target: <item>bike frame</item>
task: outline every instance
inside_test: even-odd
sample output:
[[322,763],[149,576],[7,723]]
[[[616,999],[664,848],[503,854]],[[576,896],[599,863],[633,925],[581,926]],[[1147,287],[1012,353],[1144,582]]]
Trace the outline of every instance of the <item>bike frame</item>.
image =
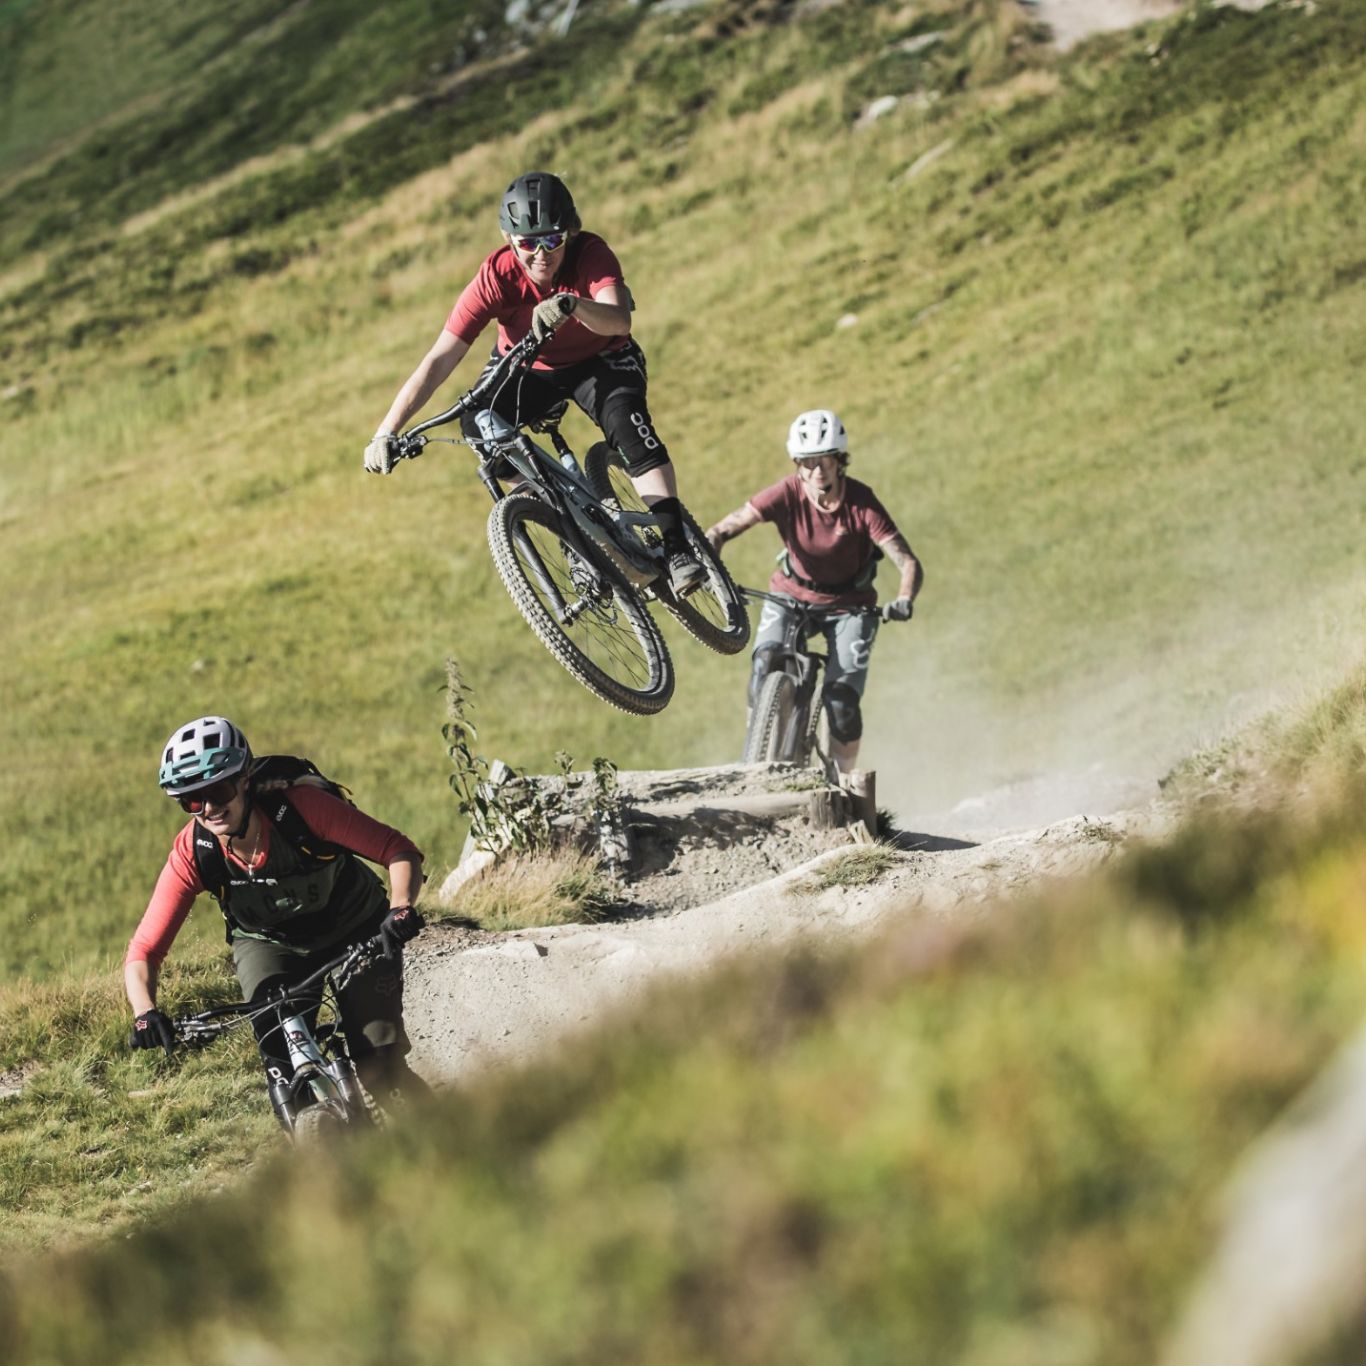
[[[293,1070],[292,1077],[271,1083],[272,1101],[277,1107],[287,1106],[291,1122],[305,1093],[311,1092],[315,1102],[331,1109],[346,1123],[364,1107],[354,1065],[336,1020],[310,1027],[308,1017],[329,1001],[335,1011],[337,994],[385,948],[378,937],[353,946],[299,983],[260,1003],[240,1002],[210,1008],[175,1021],[176,1036],[189,1047],[203,1047],[224,1034],[273,1012],[278,1022],[268,1034],[281,1031]],[[286,1013],[291,1005],[304,1006],[295,1013]]]
[[[399,438],[401,458],[415,458],[428,443],[427,432],[473,411],[480,433],[478,476],[496,503],[508,495],[496,472],[501,462],[509,463],[521,478],[516,490],[532,493],[560,514],[564,542],[593,571],[595,596],[602,596],[603,587],[591,547],[596,547],[636,587],[649,587],[665,575],[663,549],[648,547],[636,533],[638,528],[660,526],[651,514],[605,508],[589,484],[574,453],[559,431],[557,418],[543,420],[533,429],[545,431],[556,451],[555,457],[538,445],[520,428],[502,418],[490,407],[481,407],[486,397],[531,363],[542,346],[530,333],[501,357],[496,367],[449,409],[410,429]],[[575,610],[565,603],[530,543],[522,545],[535,576],[563,625],[587,608],[586,602]]]
[[784,613],[784,633],[780,644],[772,651],[770,672],[777,669],[792,675],[796,686],[796,700],[807,736],[813,736],[819,723],[821,707],[819,682],[822,669],[828,665],[827,652],[809,647],[808,638],[826,621],[847,616],[880,616],[880,608],[874,607],[837,608],[824,607],[749,587],[742,587],[740,591],[747,601],[764,601],[781,608]]

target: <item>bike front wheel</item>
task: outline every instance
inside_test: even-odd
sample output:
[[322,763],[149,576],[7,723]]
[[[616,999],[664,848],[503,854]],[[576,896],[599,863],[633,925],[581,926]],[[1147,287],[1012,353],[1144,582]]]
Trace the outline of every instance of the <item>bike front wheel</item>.
[[796,681],[786,672],[772,672],[764,679],[751,714],[744,754],[744,763],[783,761],[806,766],[810,756],[811,737],[807,709],[799,697]]
[[[663,581],[655,587],[660,599],[685,630],[702,644],[730,656],[743,650],[750,640],[750,621],[737,585],[689,513],[682,508],[682,529],[691,551],[704,568],[705,581],[684,598],[676,598]],[[648,511],[630,477],[620,453],[606,443],[597,443],[586,453],[585,472],[600,501],[615,500],[623,511],[640,512]],[[640,532],[647,544],[658,544],[655,532]]]
[[307,1105],[294,1116],[294,1147],[304,1149],[316,1149],[337,1141],[347,1130],[349,1125],[332,1105],[320,1101],[315,1105]]
[[670,655],[657,627],[635,588],[603,557],[589,552],[591,560],[564,540],[559,512],[530,495],[513,494],[495,503],[488,520],[488,538],[495,565],[513,601],[542,644],[575,680],[605,702],[633,715],[652,715],[663,709],[673,695],[674,677]]

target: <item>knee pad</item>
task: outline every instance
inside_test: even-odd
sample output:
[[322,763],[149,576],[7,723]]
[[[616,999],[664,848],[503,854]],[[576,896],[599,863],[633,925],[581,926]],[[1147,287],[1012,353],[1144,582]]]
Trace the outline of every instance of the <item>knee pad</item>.
[[629,474],[637,476],[671,463],[667,449],[655,431],[643,391],[621,390],[610,394],[603,406],[602,428],[609,441],[622,455]]
[[774,658],[781,648],[776,643],[759,646],[754,652],[748,694],[748,705],[752,708],[756,703],[764,679],[774,666]]
[[840,743],[849,743],[861,739],[862,729],[862,720],[859,694],[847,684],[839,683],[826,688],[823,699],[828,713],[831,736]]

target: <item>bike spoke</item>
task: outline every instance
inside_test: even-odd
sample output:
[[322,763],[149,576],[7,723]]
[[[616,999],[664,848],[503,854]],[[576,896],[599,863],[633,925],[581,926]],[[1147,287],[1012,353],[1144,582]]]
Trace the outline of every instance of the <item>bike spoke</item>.
[[[626,618],[610,585],[603,585],[588,566],[583,565],[550,528],[524,522],[520,540],[532,546],[555,592],[538,591],[544,606],[588,660],[634,688],[648,685],[652,669],[643,644]],[[555,611],[554,593],[571,609],[563,616]]]
[[[726,655],[740,652],[748,642],[750,635],[749,621],[738,589],[723,564],[712,551],[700,529],[684,510],[683,530],[694,555],[704,569],[705,581],[680,599],[666,589],[656,588],[661,600],[686,631],[704,645]],[[619,453],[602,442],[590,449],[585,470],[600,500],[612,499],[623,511],[636,513],[648,511],[630,478]],[[648,549],[659,547],[659,534],[652,526],[636,526],[632,532]]]
[[591,545],[576,548],[554,508],[527,494],[514,494],[495,505],[489,520],[490,546],[502,580],[530,627],[559,663],[578,681],[602,699],[633,714],[651,715],[667,704],[673,690],[673,673],[666,646],[636,590]]

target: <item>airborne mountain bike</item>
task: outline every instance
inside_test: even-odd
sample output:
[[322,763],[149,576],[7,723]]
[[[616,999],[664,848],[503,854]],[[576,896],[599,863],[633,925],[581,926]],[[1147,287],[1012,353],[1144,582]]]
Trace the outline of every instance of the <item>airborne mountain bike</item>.
[[837,776],[831,752],[828,719],[822,701],[821,672],[828,662],[825,653],[809,647],[808,637],[827,621],[844,616],[881,616],[879,607],[849,608],[821,607],[748,587],[740,589],[745,598],[780,605],[788,616],[783,638],[772,654],[770,671],[766,674],[749,715],[743,761],[749,763],[780,761],[810,767],[814,753],[829,779]]
[[[660,525],[636,494],[620,454],[603,442],[591,447],[582,466],[558,429],[568,400],[537,421],[507,421],[492,409],[498,393],[533,362],[542,345],[530,334],[514,346],[452,407],[395,438],[398,458],[414,458],[433,440],[470,445],[481,459],[476,473],[495,501],[486,528],[494,563],[510,596],[535,634],[570,675],[599,698],[627,712],[645,716],[663,710],[674,690],[674,671],[668,649],[646,604],[659,601],[697,641],[723,654],[739,653],[749,640],[749,623],[739,590],[686,510],[681,527],[691,552],[704,568],[704,582],[682,597],[671,590]],[[428,438],[426,432],[473,412],[479,439]],[[555,455],[530,439],[529,431],[546,435]]]
[[[265,1002],[238,1002],[214,1007],[173,1020],[177,1040],[190,1049],[203,1048],[224,1035],[263,1018],[274,1018],[275,1024],[265,1035],[279,1031],[286,1046],[293,1071],[289,1078],[271,1081],[272,1104],[295,1145],[305,1147],[346,1131],[380,1123],[376,1112],[366,1099],[340,1026],[338,995],[352,979],[364,971],[384,953],[384,940],[379,936],[354,945],[301,982],[271,995]],[[329,1018],[318,1024],[319,1011],[324,1008]]]

